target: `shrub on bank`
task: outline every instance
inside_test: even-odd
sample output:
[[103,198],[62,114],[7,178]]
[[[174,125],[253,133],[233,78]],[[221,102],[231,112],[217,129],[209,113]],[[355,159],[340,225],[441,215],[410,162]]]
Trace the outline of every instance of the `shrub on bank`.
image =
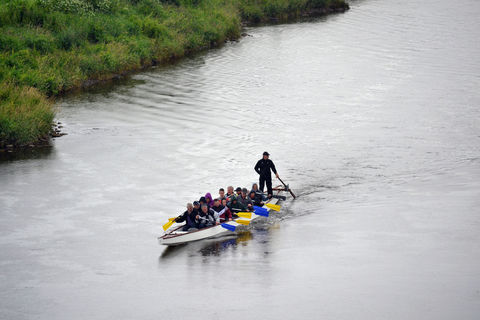
[[8,84],[0,84],[0,148],[10,144],[17,145],[24,145],[36,141],[47,134],[51,128],[54,115],[51,102],[46,99],[38,90],[32,87],[18,87]]

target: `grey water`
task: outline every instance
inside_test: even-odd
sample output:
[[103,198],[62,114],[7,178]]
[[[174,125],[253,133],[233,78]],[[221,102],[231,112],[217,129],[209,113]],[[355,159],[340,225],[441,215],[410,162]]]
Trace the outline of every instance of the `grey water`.
[[[41,152],[11,157],[0,162],[0,319],[433,319],[479,319],[480,306],[480,2],[475,0],[431,0],[419,1],[367,0],[352,2],[349,12],[296,23],[248,28],[249,36],[168,67],[159,67],[132,76],[118,84],[67,97],[58,103],[58,119],[68,134]],[[299,197],[283,203],[281,212],[236,237],[167,249],[156,242],[168,218],[183,212],[185,204],[228,185],[249,187],[257,178],[252,168],[264,150],[269,151],[281,177]]]

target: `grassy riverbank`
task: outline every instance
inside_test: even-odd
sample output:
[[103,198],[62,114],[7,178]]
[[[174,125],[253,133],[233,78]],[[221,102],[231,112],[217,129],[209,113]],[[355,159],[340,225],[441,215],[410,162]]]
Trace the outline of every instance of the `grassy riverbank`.
[[3,0],[0,7],[0,146],[29,144],[48,134],[50,127],[44,124],[53,121],[52,101],[47,97],[53,97],[63,92],[107,79],[159,63],[165,63],[192,53],[214,47],[228,40],[240,38],[242,23],[256,23],[274,21],[284,21],[306,15],[315,15],[344,10],[348,7],[343,0]]

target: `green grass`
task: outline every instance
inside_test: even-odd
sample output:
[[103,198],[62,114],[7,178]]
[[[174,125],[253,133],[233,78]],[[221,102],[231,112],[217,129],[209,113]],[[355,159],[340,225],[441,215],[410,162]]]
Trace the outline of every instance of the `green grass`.
[[19,87],[8,84],[0,84],[0,148],[10,144],[23,145],[36,141],[47,134],[51,128],[54,115],[52,107],[52,102],[46,99],[45,96],[36,89],[32,87]]
[[[3,94],[0,106],[0,143],[28,144],[49,131],[44,125],[38,125],[39,134],[26,134],[33,118],[14,116],[11,109],[16,108],[21,112],[38,114],[41,109],[46,115],[37,121],[50,117],[53,112],[46,98],[81,86],[85,81],[109,79],[116,75],[136,70],[154,64],[167,62],[195,52],[217,46],[229,39],[237,39],[240,35],[242,22],[257,23],[275,20],[282,21],[298,17],[305,13],[328,11],[348,6],[341,0],[3,0],[0,4],[0,82]],[[17,96],[19,92],[36,98],[23,100]],[[40,107],[36,110],[32,101],[36,101]],[[39,92],[43,95],[43,100],[38,97]],[[13,118],[7,119],[7,114]]]

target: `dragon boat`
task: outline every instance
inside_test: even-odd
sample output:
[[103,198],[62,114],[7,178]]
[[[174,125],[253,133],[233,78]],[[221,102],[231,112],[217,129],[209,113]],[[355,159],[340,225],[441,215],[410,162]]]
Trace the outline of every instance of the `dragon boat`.
[[244,215],[227,222],[212,226],[192,231],[182,231],[184,224],[174,224],[170,230],[165,231],[165,233],[157,238],[160,245],[174,246],[201,240],[231,236],[247,224],[254,220],[260,219],[264,219],[273,211],[279,207],[278,203],[286,199],[285,195],[288,191],[293,195],[287,186],[280,186],[273,188],[274,193],[273,197],[265,201],[263,207],[255,207],[249,218]]

